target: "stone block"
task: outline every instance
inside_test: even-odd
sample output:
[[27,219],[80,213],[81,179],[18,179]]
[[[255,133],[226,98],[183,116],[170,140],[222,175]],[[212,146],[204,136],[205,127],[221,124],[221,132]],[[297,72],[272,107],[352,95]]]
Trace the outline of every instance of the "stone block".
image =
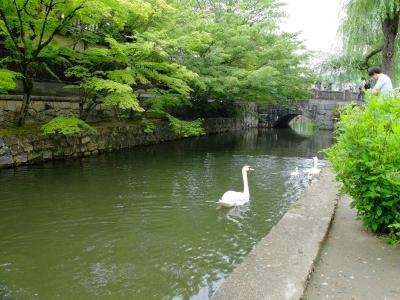
[[42,153],[40,152],[30,152],[29,154],[28,152],[28,157],[27,157],[29,162],[34,162],[43,160],[42,159]]
[[79,137],[77,136],[69,136],[67,139],[67,143],[70,145],[76,145],[80,144],[81,141]]
[[13,156],[9,154],[8,155],[4,155],[0,156],[0,167],[3,166],[9,166],[13,164],[14,164]]
[[36,111],[37,112],[39,112],[45,110],[45,105],[43,101],[32,101],[30,105],[30,108]]
[[53,103],[44,103],[44,110],[54,110],[53,107]]
[[0,100],[0,110],[4,110],[8,108],[8,104],[7,102],[9,101],[4,100]]
[[15,111],[13,112],[17,111],[17,102],[15,101],[7,101],[7,107],[6,109],[10,111]]
[[9,148],[5,146],[1,147],[0,148],[0,156],[11,154],[11,152]]
[[43,158],[44,160],[48,160],[53,158],[53,153],[50,151],[47,150],[43,152]]
[[41,148],[44,149],[52,149],[53,147],[53,143],[50,139],[46,139],[42,141],[42,143]]
[[11,154],[14,155],[18,155],[23,152],[23,149],[21,145],[17,144],[13,144],[10,148],[11,150]]
[[90,139],[90,137],[88,136],[84,136],[86,137],[82,137],[81,142],[82,144],[86,144],[89,143]]
[[14,160],[15,164],[19,165],[27,162],[28,160],[28,158],[27,153],[21,153],[19,154],[15,156],[14,155]]
[[18,144],[19,140],[18,139],[15,135],[4,135],[3,138],[4,143],[9,146],[16,144]]
[[96,144],[92,142],[91,142],[87,144],[87,150],[91,152],[95,150],[97,150],[97,144]]
[[66,156],[70,156],[74,153],[74,149],[71,147],[67,147],[66,149],[65,147],[64,154]]
[[26,141],[22,141],[22,146],[23,150],[27,152],[28,153],[32,151],[33,151],[34,148],[32,144]]
[[324,107],[325,110],[330,110],[328,111],[336,110],[336,106],[338,105],[335,104],[325,104]]

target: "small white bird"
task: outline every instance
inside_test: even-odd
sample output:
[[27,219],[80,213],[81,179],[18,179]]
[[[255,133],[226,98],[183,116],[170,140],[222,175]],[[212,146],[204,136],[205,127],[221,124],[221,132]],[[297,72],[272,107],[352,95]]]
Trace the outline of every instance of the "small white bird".
[[248,166],[244,166],[242,169],[243,182],[244,186],[244,192],[227,191],[218,202],[220,206],[229,207],[231,207],[243,205],[248,202],[249,202],[250,198],[249,189],[248,185],[247,172],[250,171],[255,170]]
[[300,168],[296,167],[295,172],[294,170],[291,174],[291,176],[296,177],[294,176],[299,176],[300,174],[299,169]]
[[317,157],[313,157],[314,163],[313,168],[311,168],[304,170],[304,174],[307,175],[311,176],[312,175],[317,175],[319,174],[321,170],[318,167],[318,159]]

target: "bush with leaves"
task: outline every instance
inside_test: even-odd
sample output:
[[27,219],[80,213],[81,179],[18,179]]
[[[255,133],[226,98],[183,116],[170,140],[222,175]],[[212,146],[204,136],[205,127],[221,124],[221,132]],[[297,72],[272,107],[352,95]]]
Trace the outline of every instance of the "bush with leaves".
[[60,133],[66,135],[75,134],[80,133],[82,129],[85,129],[93,132],[97,131],[92,127],[82,120],[76,117],[72,116],[59,116],[54,118],[50,121],[41,127],[43,133],[45,134]]
[[6,93],[10,90],[14,89],[16,86],[16,77],[17,79],[20,75],[19,73],[5,69],[1,69],[0,67],[0,94],[5,93]]
[[148,119],[144,117],[141,122],[142,125],[144,129],[143,130],[146,134],[150,134],[153,133],[156,127],[155,124]]
[[168,115],[168,119],[170,123],[170,125],[175,134],[179,135],[177,136],[187,137],[203,135],[205,134],[205,132],[202,126],[203,122],[203,120],[201,119],[197,119],[193,121],[190,121],[180,120],[170,115]]
[[[144,101],[148,108],[146,115],[168,120],[170,127],[176,135],[186,137],[204,135],[205,133],[203,126],[203,119],[199,118],[195,120],[189,121],[181,120],[173,116],[168,112],[167,113],[168,108],[172,108],[181,106],[185,105],[187,106],[191,106],[191,102],[185,97],[171,94],[171,95],[165,94],[167,95],[161,95],[150,98]],[[144,124],[147,124],[145,131],[149,131],[148,128],[151,123],[148,119],[144,119]]]
[[337,179],[343,183],[342,191],[353,197],[352,207],[356,208],[365,225],[374,232],[386,234],[390,234],[390,242],[394,243],[399,241],[400,236],[400,102],[400,96],[383,98],[369,97],[365,106],[361,107],[350,105],[341,110],[341,119],[338,124],[336,142],[330,149],[326,150],[327,156],[337,174]]

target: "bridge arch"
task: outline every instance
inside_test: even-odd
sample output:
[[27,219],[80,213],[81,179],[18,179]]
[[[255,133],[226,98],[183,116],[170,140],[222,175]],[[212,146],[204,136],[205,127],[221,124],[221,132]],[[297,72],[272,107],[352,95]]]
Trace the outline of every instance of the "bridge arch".
[[272,127],[277,128],[289,128],[290,126],[290,122],[296,117],[301,115],[303,114],[297,113],[289,113],[287,114],[282,116],[278,116],[277,120],[274,123]]
[[309,100],[297,101],[299,100],[289,101],[284,105],[271,104],[263,107],[259,107],[258,111],[260,116],[261,116],[260,127],[267,127],[271,128],[275,127],[280,128],[288,128],[291,120],[297,116],[301,115],[314,121],[319,129],[326,130],[334,130],[334,116],[339,106],[347,105],[353,101],[357,102],[357,93],[341,92],[316,91]]

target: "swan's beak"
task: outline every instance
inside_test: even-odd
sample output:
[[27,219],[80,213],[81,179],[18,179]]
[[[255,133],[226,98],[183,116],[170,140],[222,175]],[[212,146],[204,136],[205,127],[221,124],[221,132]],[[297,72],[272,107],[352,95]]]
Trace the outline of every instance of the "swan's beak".
[[254,171],[254,169],[253,168],[249,168],[249,171]]

